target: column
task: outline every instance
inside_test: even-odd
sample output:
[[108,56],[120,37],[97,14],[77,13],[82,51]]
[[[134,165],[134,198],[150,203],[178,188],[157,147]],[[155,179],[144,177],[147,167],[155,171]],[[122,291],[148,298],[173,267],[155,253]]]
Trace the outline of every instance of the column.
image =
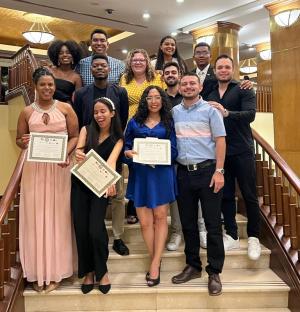
[[275,21],[275,15],[283,11],[294,9],[300,9],[300,1],[285,1],[283,0],[266,6],[270,14],[270,26],[271,38],[272,58],[271,62],[272,66],[272,91],[274,122],[275,148],[288,163],[295,172],[300,176],[300,133],[299,129],[300,111],[299,98],[300,100],[300,34],[300,18],[293,24],[287,27],[280,27]]

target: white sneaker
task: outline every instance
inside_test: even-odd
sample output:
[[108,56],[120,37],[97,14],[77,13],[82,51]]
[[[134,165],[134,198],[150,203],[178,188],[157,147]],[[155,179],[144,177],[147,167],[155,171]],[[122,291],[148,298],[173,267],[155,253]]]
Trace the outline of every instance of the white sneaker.
[[223,235],[224,250],[226,251],[230,250],[239,249],[240,247],[239,237],[237,240],[235,240],[229,235],[225,234],[224,234]]
[[207,232],[205,231],[201,231],[199,232],[200,242],[200,246],[204,249],[208,248],[207,247]]
[[181,242],[181,235],[180,235],[176,233],[172,233],[169,242],[167,244],[167,249],[170,251],[176,251],[178,249]]
[[258,238],[254,237],[249,237],[248,240],[248,255],[249,259],[254,260],[258,260],[261,254],[261,248],[260,243]]

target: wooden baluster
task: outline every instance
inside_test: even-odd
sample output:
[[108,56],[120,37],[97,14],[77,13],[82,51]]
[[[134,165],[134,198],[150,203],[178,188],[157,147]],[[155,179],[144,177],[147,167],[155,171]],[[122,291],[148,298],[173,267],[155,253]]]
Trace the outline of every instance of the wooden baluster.
[[10,280],[10,238],[10,225],[8,224],[3,224],[2,223],[1,228],[2,237],[4,241],[4,281],[7,282]]
[[261,155],[260,154],[256,154],[256,175],[257,191],[257,195],[260,197],[264,195],[263,190],[263,162],[259,159],[261,159]]
[[16,214],[16,226],[17,224],[16,229],[16,251],[19,251],[19,225],[18,227],[19,223],[19,207],[20,195],[18,191],[18,194],[16,198],[15,199],[14,206],[14,210]]
[[264,160],[262,163],[263,175],[263,189],[264,205],[269,205],[270,203],[270,194],[269,190],[268,175],[268,162]]
[[0,300],[3,300],[4,298],[4,242],[2,238],[0,238]]
[[290,211],[290,215],[291,233],[291,237],[290,235],[291,241],[291,248],[297,250],[297,225],[296,206],[296,200],[295,196],[290,196],[289,205]]
[[284,185],[282,188],[282,194],[283,212],[283,228],[284,236],[289,237],[290,235],[290,223],[289,204],[289,192],[288,187]]
[[275,204],[276,200],[275,193],[275,182],[274,173],[274,169],[268,169],[268,174],[269,192],[270,196],[269,197],[269,203],[271,214],[271,215],[276,216],[276,208]]
[[275,194],[276,212],[276,217],[277,215],[276,221],[278,225],[283,225],[283,212],[282,193],[282,182],[281,177],[277,176],[276,178],[275,176]]
[[16,263],[16,252],[17,248],[16,243],[17,227],[16,218],[16,211],[13,210],[8,212],[8,223],[10,226],[10,241],[11,245],[10,252],[10,266],[14,266]]
[[298,237],[297,245],[298,257],[298,261],[300,261],[300,207],[299,202],[298,202],[296,210],[297,216],[297,239]]

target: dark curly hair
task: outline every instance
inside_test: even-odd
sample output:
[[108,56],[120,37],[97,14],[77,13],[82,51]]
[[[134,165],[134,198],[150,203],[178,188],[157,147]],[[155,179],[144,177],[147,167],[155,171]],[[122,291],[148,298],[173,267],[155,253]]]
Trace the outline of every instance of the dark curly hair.
[[133,117],[136,121],[138,123],[142,125],[144,124],[149,114],[148,105],[146,98],[149,94],[150,90],[155,89],[158,91],[161,97],[162,105],[162,109],[161,107],[159,114],[160,112],[161,121],[165,128],[166,129],[167,137],[168,138],[170,137],[173,121],[171,111],[172,106],[168,96],[164,90],[158,86],[150,85],[144,91],[141,97],[138,108],[136,113]]
[[48,49],[48,55],[50,59],[55,66],[59,67],[58,58],[59,60],[59,54],[62,47],[65,46],[67,47],[71,54],[73,59],[72,69],[74,69],[81,59],[82,57],[82,52],[81,48],[75,41],[71,40],[64,41],[60,40],[54,40],[56,41],[52,42]]
[[177,43],[175,38],[171,36],[168,35],[168,36],[163,37],[160,42],[157,54],[157,59],[156,63],[155,70],[161,70],[163,69],[164,61],[164,55],[162,49],[161,51],[161,47],[164,41],[168,39],[172,39],[175,43],[175,51],[172,57],[177,59],[181,74],[187,72],[187,67],[184,61],[180,55],[177,48]]

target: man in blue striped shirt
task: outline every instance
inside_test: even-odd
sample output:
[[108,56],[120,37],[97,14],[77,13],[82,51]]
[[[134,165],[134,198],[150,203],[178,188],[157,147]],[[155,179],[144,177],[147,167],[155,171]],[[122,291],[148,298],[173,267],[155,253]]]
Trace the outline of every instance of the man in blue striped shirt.
[[186,282],[194,278],[201,277],[201,262],[199,254],[200,244],[198,225],[198,201],[200,200],[207,231],[207,259],[208,263],[206,270],[209,276],[208,289],[210,295],[219,295],[222,291],[222,286],[219,275],[222,271],[225,256],[222,235],[221,212],[222,189],[224,185],[224,163],[226,147],[225,138],[226,134],[222,115],[199,96],[202,86],[196,73],[182,75],[179,86],[179,90],[183,97],[183,102],[172,109],[177,139],[178,155],[177,159],[178,165],[177,175],[178,187],[178,196],[177,200],[185,243],[186,266],[182,272],[171,279],[173,283],[178,284]]
[[[118,83],[121,75],[124,71],[126,65],[120,60],[107,56],[107,51],[109,46],[108,37],[107,33],[101,29],[95,29],[91,35],[91,47],[94,54],[106,55],[108,58],[108,60],[110,71],[108,78],[108,83]],[[92,56],[90,56],[85,58],[80,61],[78,67],[78,71],[82,78],[83,86],[85,86],[93,83],[94,79],[92,75],[90,70],[91,66]]]

